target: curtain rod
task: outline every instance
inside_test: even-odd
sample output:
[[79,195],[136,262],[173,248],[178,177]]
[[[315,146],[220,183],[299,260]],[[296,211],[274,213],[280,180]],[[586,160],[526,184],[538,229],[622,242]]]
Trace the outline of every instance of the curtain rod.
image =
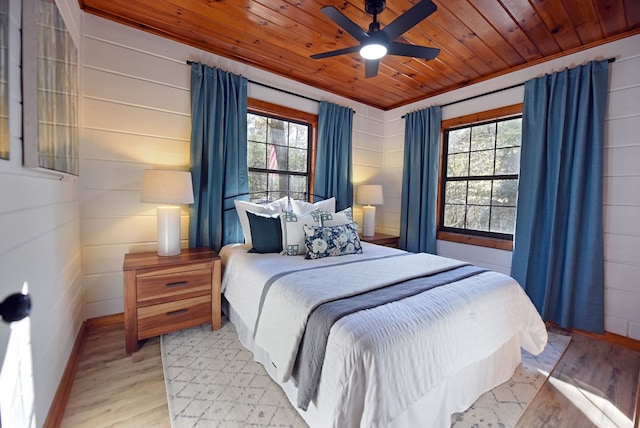
[[[486,96],[523,86],[525,82],[516,84],[506,87],[498,89],[484,93],[472,96],[462,99],[454,101],[444,104],[440,106],[441,108],[460,103]],[[615,62],[615,58],[607,58],[608,63],[612,63]],[[400,118],[403,118],[407,115],[404,115]]]
[[[246,80],[253,84],[260,86],[277,91],[304,99],[314,102],[319,103],[322,102],[316,99],[299,94],[285,90],[269,85],[249,79]],[[196,61],[187,60],[185,64],[190,65]],[[357,113],[356,111],[352,109],[353,113]]]

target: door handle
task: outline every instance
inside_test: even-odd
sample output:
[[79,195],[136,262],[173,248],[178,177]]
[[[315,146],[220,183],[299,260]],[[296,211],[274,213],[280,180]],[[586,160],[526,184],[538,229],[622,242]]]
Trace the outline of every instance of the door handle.
[[0,305],[0,315],[5,322],[9,323],[21,320],[29,315],[31,310],[31,299],[28,294],[16,293],[8,296]]

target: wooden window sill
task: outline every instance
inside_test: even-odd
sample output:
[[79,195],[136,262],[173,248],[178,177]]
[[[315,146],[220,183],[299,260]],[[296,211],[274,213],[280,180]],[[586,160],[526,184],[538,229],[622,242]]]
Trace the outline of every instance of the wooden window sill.
[[511,251],[513,250],[513,242],[506,240],[465,234],[453,233],[451,232],[437,231],[437,239],[447,241],[460,243],[504,250]]

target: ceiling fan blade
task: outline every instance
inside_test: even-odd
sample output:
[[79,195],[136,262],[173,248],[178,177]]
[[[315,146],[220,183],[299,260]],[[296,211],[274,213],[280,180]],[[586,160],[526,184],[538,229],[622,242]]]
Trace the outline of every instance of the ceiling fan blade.
[[388,54],[393,55],[422,58],[428,60],[433,59],[440,53],[440,49],[408,44],[397,42],[393,42],[389,44],[388,50]]
[[309,56],[313,59],[320,59],[337,56],[340,55],[353,53],[357,52],[360,50],[360,46],[352,46],[354,47],[350,47],[332,51],[316,54]]
[[430,0],[421,0],[403,14],[398,17],[381,31],[385,33],[389,41],[392,41],[416,25],[437,10],[437,6]]
[[376,76],[378,72],[379,64],[380,60],[376,60],[365,60],[365,78],[375,77]]
[[325,6],[320,9],[324,14],[357,40],[361,42],[369,38],[369,36],[366,31],[365,31],[352,21],[336,8],[333,6]]

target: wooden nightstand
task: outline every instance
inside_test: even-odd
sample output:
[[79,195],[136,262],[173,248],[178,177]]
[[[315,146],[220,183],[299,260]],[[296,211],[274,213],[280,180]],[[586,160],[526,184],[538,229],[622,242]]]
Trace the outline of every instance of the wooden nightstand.
[[137,351],[139,346],[137,341],[170,332],[210,322],[214,331],[221,327],[220,289],[221,285],[221,261],[216,252],[207,248],[183,249],[181,254],[176,256],[158,256],[156,252],[130,253],[125,255],[123,268],[124,274],[124,300],[125,342],[127,354]]
[[376,233],[372,236],[365,236],[361,235],[359,240],[371,243],[395,248],[399,248],[399,237],[397,236],[389,235],[380,233]]

